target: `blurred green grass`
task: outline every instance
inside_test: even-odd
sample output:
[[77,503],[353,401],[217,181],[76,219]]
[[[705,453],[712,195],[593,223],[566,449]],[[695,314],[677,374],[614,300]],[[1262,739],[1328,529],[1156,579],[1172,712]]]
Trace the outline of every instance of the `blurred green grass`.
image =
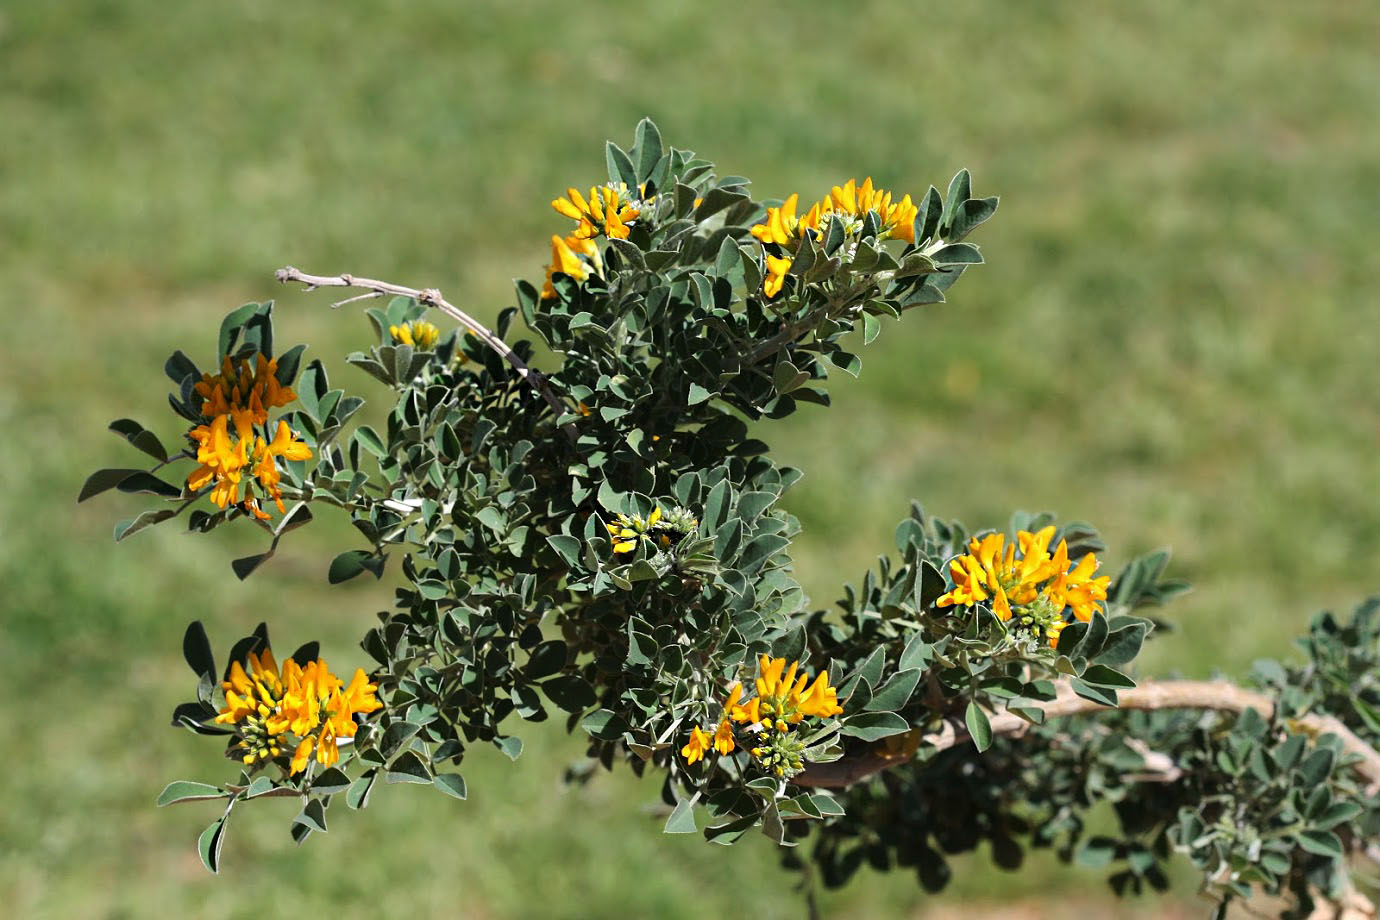
[[[258,545],[246,534],[199,539],[153,530],[115,549],[109,526],[141,505],[123,497],[72,506],[83,475],[130,456],[102,427],[126,413],[173,437],[159,366],[174,346],[205,358],[218,317],[243,301],[278,297],[284,331],[327,358],[359,343],[365,324],[270,280],[281,263],[435,286],[483,316],[508,303],[510,278],[537,276],[559,219],[546,204],[566,186],[599,179],[602,141],[652,114],[671,143],[700,150],[767,196],[811,195],[852,174],[916,192],[969,165],[980,194],[1002,194],[1001,212],[978,236],[990,263],[967,276],[950,304],[907,318],[865,351],[863,379],[837,381],[834,412],[811,409],[762,433],[805,477],[788,502],[805,526],[797,567],[819,605],[887,548],[911,497],[974,526],[1000,525],[1013,508],[1046,509],[1100,525],[1111,564],[1163,543],[1198,590],[1165,613],[1179,629],[1151,646],[1150,672],[1240,673],[1255,656],[1283,654],[1315,608],[1344,607],[1380,586],[1374,273],[1380,179],[1380,66],[1372,49],[1380,13],[1365,4],[1160,3],[1155,5],[810,3],[777,10],[730,3],[460,5],[433,0],[345,8],[320,2],[169,5],[143,0],[0,6],[0,271],[8,344],[0,385],[0,577],[7,593],[0,645],[9,768],[0,823],[0,892],[12,917],[270,916],[284,908],[346,916],[694,916],[751,910],[762,917],[798,916],[799,902],[759,841],[726,854],[696,839],[662,837],[640,808],[656,791],[623,773],[562,791],[558,767],[581,749],[552,726],[533,727],[521,761],[474,757],[465,804],[412,788],[382,788],[365,814],[332,814],[332,833],[296,851],[285,833],[291,806],[251,808],[233,824],[221,878],[205,876],[192,847],[209,814],[195,805],[155,812],[150,803],[166,779],[226,775],[215,744],[166,729],[167,712],[189,689],[177,645],[187,619],[204,617],[221,648],[265,617],[282,644],[317,637],[346,668],[365,663],[356,639],[388,598],[387,585],[326,590],[323,575],[338,525],[306,534],[245,585],[229,578],[228,560]],[[950,898],[1034,899],[1038,916],[1158,911],[1056,900],[1100,891],[1099,876],[1036,861],[1034,871],[1002,876],[979,859],[959,862]],[[924,913],[929,902],[909,877],[867,873],[824,903],[838,917]]]

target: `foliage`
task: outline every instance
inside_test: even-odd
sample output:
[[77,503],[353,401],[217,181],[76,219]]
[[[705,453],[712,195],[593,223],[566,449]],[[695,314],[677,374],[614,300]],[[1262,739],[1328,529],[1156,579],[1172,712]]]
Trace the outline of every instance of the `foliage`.
[[[324,831],[334,797],[365,808],[377,781],[427,784],[463,800],[462,761],[475,744],[491,744],[516,760],[524,745],[510,717],[539,722],[559,712],[597,762],[661,775],[667,833],[695,832],[727,845],[756,827],[781,846],[787,865],[804,866],[803,841],[826,884],[840,884],[861,864],[912,866],[927,889],[944,886],[948,854],[990,839],[998,863],[1019,864],[1024,846],[1055,846],[1063,857],[1120,866],[1110,880],[1117,892],[1164,885],[1163,858],[1184,851],[1223,903],[1258,886],[1308,901],[1346,885],[1344,857],[1375,831],[1380,809],[1336,734],[1309,731],[1308,713],[1330,713],[1373,747],[1378,728],[1373,606],[1345,629],[1321,619],[1305,645],[1314,663],[1302,670],[1259,664],[1260,681],[1278,700],[1270,713],[1133,712],[1047,721],[1046,705],[1070,697],[1111,708],[1138,683],[1127,672],[1157,624],[1141,614],[1185,589],[1163,578],[1167,551],[1136,558],[1114,577],[1093,575],[1103,545],[1091,525],[1018,512],[1005,533],[968,531],[914,507],[896,530],[897,559],[884,558],[832,611],[810,610],[789,556],[799,525],[777,502],[802,473],[775,463],[747,423],[790,416],[804,402],[827,407],[833,372],[860,373],[854,342],[872,343],[886,318],[939,302],[981,253],[967,237],[996,212],[996,198],[974,198],[967,170],[914,200],[849,180],[800,213],[797,199],[754,201],[745,178],[721,175],[691,151],[665,147],[654,123],[644,119],[629,150],[607,144],[608,184],[552,202],[576,227],[554,238],[545,284],[521,282],[493,332],[506,341],[518,319],[560,362],[550,375],[527,370],[537,345],[519,339],[508,357],[475,325],[442,333],[425,316],[441,302],[428,291],[367,310],[375,341],[345,360],[392,389],[396,399],[380,429],[354,421],[364,400],[332,386],[321,360],[302,366],[303,345],[276,353],[270,303],[244,305],[220,325],[213,376],[179,351],[166,362],[173,410],[192,426],[179,452],[128,418],[110,426],[157,464],[92,473],[79,499],[111,489],[156,495],[171,503],[116,526],[117,541],[186,512],[192,532],[246,520],[269,538],[265,551],[233,561],[234,574],[248,578],[321,504],[344,511],[363,541],[328,564],[330,583],[396,571],[395,604],[361,642],[378,666],[345,687],[308,643],[276,666],[264,624],[218,661],[199,621],[188,628],[183,652],[198,680],[194,699],[176,707],[174,725],[229,737],[228,753],[245,768],[233,784],[172,783],[159,802],[220,798],[226,809],[201,837],[201,857],[214,872],[232,808],[258,796],[301,797],[293,837]],[[1084,837],[1084,812],[1100,801],[1115,804],[1121,835]],[[882,762],[834,792],[828,766]],[[179,483],[156,474],[184,458],[201,464]],[[1021,730],[993,730],[997,715],[1011,715]]]

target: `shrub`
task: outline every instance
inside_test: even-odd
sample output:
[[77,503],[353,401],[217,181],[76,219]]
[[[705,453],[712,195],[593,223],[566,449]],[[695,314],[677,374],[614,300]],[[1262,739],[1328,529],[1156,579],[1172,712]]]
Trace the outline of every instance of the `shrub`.
[[[183,652],[198,682],[173,724],[223,739],[240,772],[232,783],[172,782],[158,802],[217,799],[225,809],[200,838],[201,857],[214,872],[232,809],[259,796],[299,797],[295,838],[323,830],[334,798],[363,809],[378,781],[421,783],[463,800],[460,766],[474,744],[521,754],[517,721],[563,717],[599,763],[659,775],[668,833],[696,832],[725,845],[756,828],[780,845],[783,864],[838,886],[861,865],[909,869],[931,891],[948,881],[946,857],[988,841],[999,865],[1018,867],[1028,846],[1107,868],[1117,893],[1164,888],[1170,853],[1186,854],[1221,907],[1258,889],[1291,895],[1295,913],[1354,895],[1346,862],[1379,832],[1380,600],[1365,603],[1346,625],[1322,614],[1303,641],[1305,664],[1260,663],[1248,682],[1139,681],[1127,672],[1158,623],[1144,613],[1187,587],[1165,577],[1167,551],[1136,558],[1115,575],[1097,574],[1103,545],[1092,525],[1017,512],[1003,530],[969,531],[913,505],[896,530],[895,549],[830,611],[812,609],[793,575],[790,548],[800,526],[777,503],[801,472],[775,463],[750,422],[787,417],[803,402],[828,407],[831,370],[857,376],[862,362],[849,348],[875,340],[884,319],[940,303],[967,268],[984,260],[969,236],[996,212],[997,198],[974,198],[967,171],[915,198],[851,179],[812,202],[753,200],[746,182],[686,150],[665,147],[654,123],[643,120],[630,150],[607,144],[608,182],[551,202],[566,222],[541,285],[521,281],[492,332],[432,290],[282,268],[279,281],[362,290],[341,303],[392,298],[366,310],[375,338],[345,360],[387,386],[395,401],[378,429],[355,420],[364,400],[332,386],[321,360],[302,365],[304,346],[276,347],[270,303],[245,305],[224,318],[209,371],[179,350],[167,360],[171,406],[186,428],[175,451],[129,418],[110,426],[157,463],[93,473],[80,499],[111,489],[152,494],[166,503],[116,527],[117,540],[181,515],[200,534],[231,522],[264,530],[266,550],[231,563],[241,579],[271,559],[280,541],[325,505],[348,515],[362,542],[329,562],[330,583],[393,571],[397,601],[361,641],[377,667],[337,677],[314,642],[281,657],[263,624],[217,659],[200,622],[187,628]],[[1090,837],[1084,815],[1100,801],[1114,805],[1115,830]],[[518,320],[554,359],[550,374],[532,367],[536,344],[511,338]],[[165,479],[161,468],[186,460],[189,471]]]

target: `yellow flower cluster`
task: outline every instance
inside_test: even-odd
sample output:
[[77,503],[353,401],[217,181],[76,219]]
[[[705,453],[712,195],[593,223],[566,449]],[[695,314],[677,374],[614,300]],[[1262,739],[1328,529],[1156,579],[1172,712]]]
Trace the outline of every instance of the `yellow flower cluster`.
[[[913,222],[919,211],[908,193],[897,202],[890,191],[875,188],[869,176],[860,187],[853,178],[842,186],[834,186],[829,195],[812,205],[804,215],[797,217],[798,195],[793,193],[780,207],[768,208],[765,223],[755,225],[749,230],[763,245],[774,245],[790,253],[807,232],[816,240],[820,239],[830,218],[837,217],[843,219],[846,238],[857,234],[869,212],[876,212],[879,224],[879,239],[900,239],[908,243],[915,243]],[[793,260],[768,253],[764,292],[771,298],[779,293]]]
[[659,523],[663,511],[657,505],[644,522],[640,517],[618,514],[612,524],[605,524],[606,528],[613,539],[613,550],[615,554],[632,552],[636,547],[640,538],[645,535]]
[[1063,614],[1068,607],[1079,621],[1090,621],[1100,602],[1106,600],[1109,576],[1093,577],[1099,563],[1093,553],[1086,554],[1071,569],[1066,541],[1062,540],[1051,555],[1048,547],[1056,529],[1051,525],[1035,533],[1020,531],[1016,543],[1007,545],[1003,534],[995,533],[969,541],[969,552],[950,561],[950,574],[955,587],[936,601],[938,607],[990,602],[993,611],[1003,622],[1015,619],[1057,648],[1058,636],[1066,624]]
[[565,237],[552,235],[552,262],[547,266],[545,283],[541,292],[542,299],[553,299],[556,295],[551,279],[554,272],[562,272],[581,282],[600,270],[600,258],[593,238],[602,235],[610,239],[627,239],[630,234],[630,225],[641,216],[643,203],[632,198],[626,185],[619,183],[590,189],[587,197],[574,187],[568,188],[566,196],[552,201],[552,207],[562,215],[576,221],[576,228]]
[[587,200],[575,187],[568,188],[566,197],[552,200],[552,207],[559,213],[577,222],[577,226],[572,235],[577,238],[588,240],[602,233],[611,239],[627,239],[630,233],[629,225],[639,217],[641,212],[628,198],[626,186],[621,183],[616,186],[610,185],[590,188]]
[[696,726],[681,753],[689,765],[700,761],[711,748],[724,756],[735,750],[734,724],[740,724],[755,735],[750,753],[761,766],[781,778],[803,769],[803,743],[791,729],[807,717],[828,718],[843,713],[837,699],[837,690],[829,684],[827,669],[811,683],[807,672],[800,671],[798,660],[787,665],[785,658],[772,659],[763,654],[759,662],[759,675],[755,682],[756,695],[744,701],[742,682],[734,683],[724,704],[722,718],[711,736]]
[[383,708],[376,696],[377,685],[369,682],[363,670],[358,668],[348,688],[333,674],[323,660],[309,661],[304,668],[291,658],[284,662],[280,672],[269,648],[261,654],[249,653],[249,673],[237,661],[232,664],[229,679],[222,684],[226,704],[214,722],[235,726],[239,740],[235,747],[246,767],[278,758],[295,736],[296,742],[289,767],[291,776],[303,772],[315,751],[315,760],[324,767],[339,762],[338,739],[355,737],[354,713],[368,714]]
[[430,350],[439,339],[440,331],[433,323],[419,320],[400,325],[393,325],[389,327],[389,334],[395,344],[404,344],[423,350]]
[[630,553],[636,548],[640,540],[647,539],[660,551],[665,551],[678,544],[682,539],[695,532],[700,522],[689,510],[679,506],[673,507],[664,516],[661,506],[655,506],[645,521],[641,517],[622,514],[616,515],[613,523],[604,525],[613,540],[613,550],[615,554]]
[[268,517],[251,493],[250,479],[256,480],[265,497],[274,500],[281,514],[284,510],[280,489],[281,473],[275,460],[307,460],[313,455],[309,446],[295,438],[285,421],[279,420],[271,439],[268,435],[268,410],[286,405],[298,397],[291,388],[280,385],[276,377],[276,363],[259,354],[256,367],[252,371],[247,360],[241,360],[238,369],[227,356],[218,375],[203,374],[203,379],[193,386],[203,400],[202,413],[210,422],[193,427],[187,437],[196,444],[198,467],[187,476],[187,487],[194,493],[214,483],[210,498],[221,509],[235,503],[260,520]]

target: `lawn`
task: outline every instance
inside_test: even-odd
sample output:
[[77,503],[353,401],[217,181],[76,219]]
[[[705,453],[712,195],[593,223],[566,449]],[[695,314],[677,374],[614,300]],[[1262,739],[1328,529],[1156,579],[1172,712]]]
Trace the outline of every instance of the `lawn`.
[[[888,325],[863,355],[862,379],[836,381],[834,412],[812,407],[759,433],[806,476],[788,499],[804,526],[798,572],[821,607],[884,552],[911,499],[975,526],[1001,525],[1012,509],[1051,509],[1102,528],[1110,565],[1162,544],[1197,590],[1163,613],[1176,629],[1152,643],[1147,671],[1241,674],[1257,656],[1284,655],[1315,609],[1347,607],[1380,587],[1380,414],[1374,276],[1380,177],[1380,11],[1366,4],[1158,4],[821,2],[774,8],[733,2],[463,5],[439,0],[350,6],[249,0],[219,5],[73,0],[0,6],[0,278],[9,345],[0,373],[1,578],[9,772],[0,817],[0,894],[12,917],[277,916],[798,917],[800,903],[763,840],[727,853],[696,838],[665,838],[644,808],[656,791],[623,772],[565,790],[559,775],[581,746],[552,727],[533,731],[517,765],[497,753],[468,762],[469,802],[396,786],[297,850],[286,835],[292,806],[270,802],[236,819],[219,878],[201,869],[193,843],[211,814],[195,804],[155,811],[151,802],[167,779],[228,777],[216,743],[167,728],[168,711],[192,689],[178,647],[187,620],[203,617],[220,648],[265,617],[284,645],[319,637],[334,663],[366,664],[356,641],[390,597],[388,584],[326,588],[324,566],[347,532],[325,521],[244,584],[231,578],[227,560],[259,546],[252,534],[147,532],[115,548],[110,525],[142,507],[135,497],[72,503],[86,472],[130,458],[104,423],[128,414],[175,439],[160,364],[177,346],[206,361],[221,314],[245,301],[278,297],[284,334],[330,360],[369,334],[361,316],[272,283],[275,267],[352,272],[430,287],[485,318],[509,302],[512,277],[539,278],[550,235],[565,225],[547,204],[566,187],[600,180],[604,137],[627,139],[640,115],[655,116],[669,142],[703,152],[765,196],[810,198],[852,175],[917,193],[968,165],[978,194],[1001,194],[1001,211],[976,237],[989,261],[956,287],[953,302]],[[979,859],[961,861],[947,906],[1020,899],[1040,916],[1113,914],[1098,874],[1050,865],[1006,876]],[[926,915],[931,901],[908,876],[867,873],[823,902],[832,916]]]

